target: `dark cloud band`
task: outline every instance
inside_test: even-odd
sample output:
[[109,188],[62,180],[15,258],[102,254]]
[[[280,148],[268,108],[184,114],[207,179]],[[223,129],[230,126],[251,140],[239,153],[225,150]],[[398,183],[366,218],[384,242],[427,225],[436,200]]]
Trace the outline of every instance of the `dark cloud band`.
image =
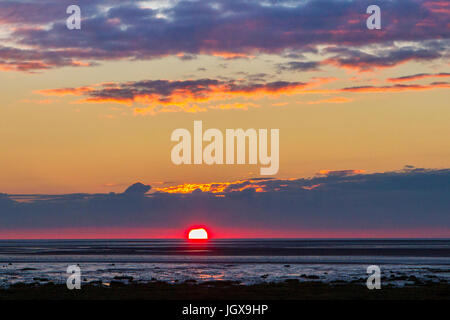
[[[280,54],[296,51],[298,57],[303,52],[317,52],[317,46],[341,46],[358,48],[373,45],[381,45],[388,51],[394,40],[413,42],[418,46],[425,41],[434,41],[442,46],[449,38],[448,27],[449,13],[445,3],[431,0],[405,1],[390,1],[382,3],[383,29],[372,32],[365,27],[366,15],[365,10],[371,1],[310,0],[294,2],[286,0],[269,2],[240,0],[188,1],[169,2],[164,6],[149,8],[142,1],[78,1],[83,11],[82,29],[75,31],[68,30],[65,25],[65,9],[69,2],[56,0],[38,1],[29,0],[18,2],[8,1],[0,3],[0,26],[13,27],[9,34],[9,44],[0,51],[0,66],[4,69],[28,71],[65,66],[89,65],[97,61],[128,59],[144,60],[170,55],[179,55],[183,58],[191,59],[199,54],[217,55],[226,58],[238,58],[261,53]],[[369,69],[373,66],[391,66],[406,60],[432,60],[442,57],[442,50],[429,46],[408,51],[402,50],[373,56],[355,52],[348,56],[334,58],[335,65],[342,66],[352,65],[352,59],[363,69]],[[298,64],[289,66],[295,69],[314,69],[315,65]]]
[[[361,170],[324,171],[315,178],[290,180],[266,179],[243,180],[231,183],[211,184],[209,190],[200,186],[195,192],[185,193],[160,190],[155,193],[144,193],[151,188],[142,184],[137,184],[123,194],[77,194],[52,196],[46,195],[34,196],[34,201],[19,202],[14,200],[25,196],[0,195],[0,231],[43,229],[48,230],[63,228],[135,228],[183,228],[194,220],[225,228],[248,228],[302,230],[308,229],[333,231],[376,230],[394,229],[398,231],[441,229],[450,225],[450,169],[437,170],[419,169],[409,166],[402,171],[368,174],[363,174]],[[450,236],[450,228],[445,230]]]

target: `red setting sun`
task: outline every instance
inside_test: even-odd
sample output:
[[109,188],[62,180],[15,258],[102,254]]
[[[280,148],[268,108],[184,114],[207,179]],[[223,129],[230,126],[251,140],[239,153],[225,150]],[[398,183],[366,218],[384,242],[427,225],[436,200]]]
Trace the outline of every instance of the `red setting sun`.
[[189,230],[188,237],[189,240],[206,240],[208,239],[208,235],[207,231],[203,228],[194,228]]

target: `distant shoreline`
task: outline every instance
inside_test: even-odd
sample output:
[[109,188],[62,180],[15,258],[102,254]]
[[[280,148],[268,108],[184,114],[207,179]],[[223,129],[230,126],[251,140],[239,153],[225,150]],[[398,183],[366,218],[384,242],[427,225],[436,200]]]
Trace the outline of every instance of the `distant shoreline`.
[[[213,238],[208,240],[209,242],[220,241],[228,241],[230,240],[235,241],[260,240],[264,241],[277,240],[284,240],[288,241],[292,240],[305,241],[416,241],[450,241],[450,237],[375,237],[333,237],[329,238],[325,237],[305,238],[299,237],[254,237],[246,238],[244,237],[218,238]],[[153,238],[145,237],[131,238],[127,237],[107,238],[79,238],[81,237],[67,238],[56,237],[52,238],[37,238],[33,237],[29,238],[21,238],[6,237],[0,238],[0,242],[3,241],[7,242],[8,241],[183,241],[187,242],[186,238],[172,237],[163,238],[159,237]]]
[[446,258],[450,257],[450,240],[420,240],[416,239],[406,240],[316,240],[292,239],[260,239],[212,240],[202,243],[193,243],[186,240],[131,240],[39,240],[12,240],[8,241],[0,240],[0,258],[15,257],[22,255],[33,256],[37,255],[46,256],[84,255],[88,256],[97,255],[113,255],[117,256],[130,255],[148,256],[157,255],[170,255],[175,256],[186,255],[199,257],[214,256],[371,256],[376,257],[380,256],[399,257],[439,257]]

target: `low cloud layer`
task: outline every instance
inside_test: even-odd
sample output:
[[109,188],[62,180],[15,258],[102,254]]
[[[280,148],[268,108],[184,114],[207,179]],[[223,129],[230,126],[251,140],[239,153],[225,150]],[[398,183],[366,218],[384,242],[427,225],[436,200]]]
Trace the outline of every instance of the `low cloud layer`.
[[362,170],[321,171],[317,176],[309,179],[248,179],[234,182],[197,185],[193,184],[157,189],[152,193],[145,193],[149,186],[137,185],[137,192],[127,192],[120,194],[75,194],[55,196],[44,195],[27,198],[4,194],[0,196],[0,233],[18,230],[55,230],[66,228],[81,230],[85,228],[142,228],[157,229],[161,228],[182,229],[193,223],[201,223],[222,228],[281,230],[319,230],[333,232],[345,231],[358,233],[365,232],[368,237],[373,232],[397,230],[400,235],[417,230],[428,230],[430,238],[434,236],[433,229],[450,236],[450,169],[434,170],[413,168],[409,166],[401,171],[369,174],[364,174]]

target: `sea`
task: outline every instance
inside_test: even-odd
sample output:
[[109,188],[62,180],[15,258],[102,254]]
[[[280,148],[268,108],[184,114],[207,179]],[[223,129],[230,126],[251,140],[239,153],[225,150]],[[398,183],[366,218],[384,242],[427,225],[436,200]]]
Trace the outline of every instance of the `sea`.
[[131,239],[109,240],[0,240],[0,288],[19,283],[65,283],[68,277],[67,268],[71,265],[79,266],[83,283],[95,282],[107,286],[113,281],[138,282],[162,281],[170,283],[181,283],[187,281],[194,283],[217,281],[233,281],[243,285],[267,282],[280,282],[295,279],[299,281],[319,281],[329,283],[359,283],[364,286],[368,275],[367,268],[373,264],[380,267],[382,278],[382,285],[403,286],[417,283],[450,282],[450,239],[356,239],[216,239],[203,242],[191,242],[187,240],[171,239]]

